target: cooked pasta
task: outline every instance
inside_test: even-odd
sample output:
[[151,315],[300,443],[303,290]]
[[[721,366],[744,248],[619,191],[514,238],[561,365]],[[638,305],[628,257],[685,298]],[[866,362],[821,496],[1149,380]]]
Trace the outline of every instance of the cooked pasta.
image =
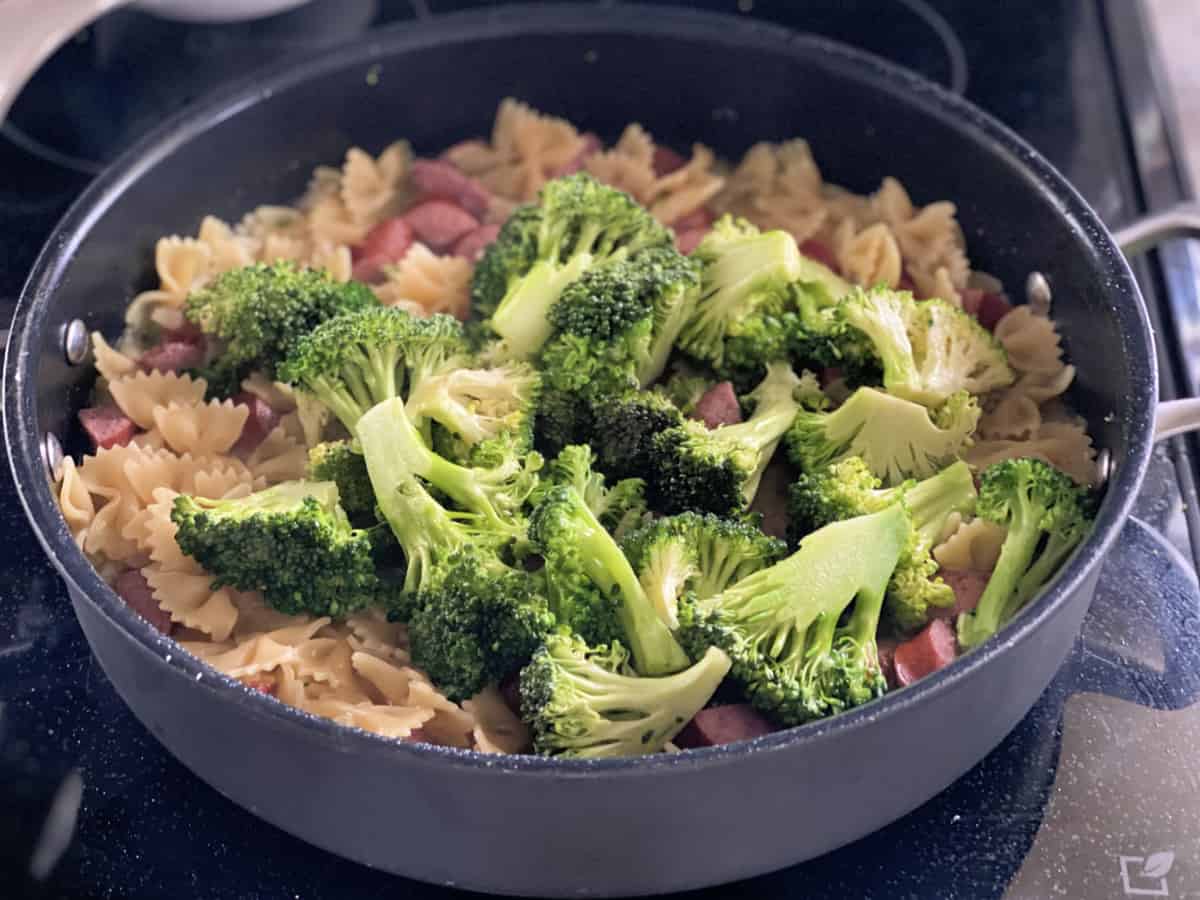
[[[479,250],[518,205],[534,201],[548,180],[580,171],[633,197],[660,222],[698,240],[714,218],[727,213],[763,229],[788,231],[802,254],[825,262],[849,283],[941,298],[972,312],[981,293],[1003,294],[996,278],[972,269],[954,203],[913,197],[899,180],[885,176],[874,194],[858,194],[825,180],[806,141],[760,142],[728,165],[699,143],[686,159],[657,144],[649,131],[634,122],[608,147],[565,120],[507,98],[498,108],[490,136],[454,144],[437,160],[416,161],[407,141],[394,142],[377,154],[352,146],[338,165],[318,167],[296,205],[259,205],[233,224],[205,215],[194,235],[165,235],[154,247],[155,287],[132,298],[126,310],[126,334],[111,344],[98,331],[92,334],[99,411],[121,421],[120,439],[94,440],[100,450],[63,464],[55,490],[69,532],[110,584],[139,571],[184,647],[218,671],[308,713],[397,739],[426,741],[488,753],[528,753],[534,740],[494,671],[461,691],[419,669],[421,621],[393,621],[403,606],[383,604],[384,591],[342,598],[339,616],[281,601],[271,590],[237,590],[248,583],[217,576],[181,549],[172,510],[181,494],[228,500],[307,478],[311,448],[326,440],[356,440],[313,392],[281,382],[286,367],[262,361],[238,369],[227,385],[209,365],[225,345],[186,320],[187,297],[234,269],[281,260],[326,271],[337,284],[364,278],[380,302],[422,317],[445,312],[465,322],[471,314],[472,282]],[[999,460],[1029,456],[1050,463],[1084,486],[1095,482],[1095,454],[1083,423],[1067,411],[1065,396],[1075,377],[1048,309],[1020,306],[1003,316],[993,330],[1009,366],[994,380],[975,383],[978,407],[968,407],[972,435],[946,433],[946,460],[959,455],[978,471]],[[979,580],[994,568],[1007,531],[999,525],[955,513],[946,520],[931,555],[943,571]],[[471,377],[434,380],[444,417],[472,421],[456,438],[474,447],[500,433],[510,411],[475,370]],[[394,223],[431,194],[449,204],[462,189],[471,192],[459,211],[475,231],[421,234],[417,216]],[[183,364],[169,365],[143,357],[153,340],[197,347]],[[849,396],[856,374],[827,368],[823,397],[837,406]],[[394,549],[377,512],[371,528],[371,556]],[[912,475],[919,461],[902,465],[897,452],[887,473],[893,483]],[[374,249],[392,227],[406,235],[395,252]],[[864,441],[884,442],[889,423],[860,428]],[[416,423],[432,447],[445,436],[440,424]],[[426,177],[445,177],[445,195],[422,186]],[[418,388],[410,383],[403,398],[412,412]],[[921,421],[941,414],[910,404]],[[461,504],[451,518],[472,519]],[[353,519],[348,502],[339,523]]]

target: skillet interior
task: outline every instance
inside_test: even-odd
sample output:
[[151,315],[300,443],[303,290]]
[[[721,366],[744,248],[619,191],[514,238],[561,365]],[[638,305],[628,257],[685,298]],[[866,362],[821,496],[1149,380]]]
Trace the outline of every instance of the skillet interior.
[[[5,366],[5,428],[17,481],[39,537],[79,596],[160,660],[170,647],[106,588],[71,542],[41,474],[36,442],[48,430],[65,437],[69,452],[83,449],[73,413],[86,402],[92,373],[65,365],[59,345],[59,328],[76,315],[111,336],[120,331],[124,306],[136,291],[151,285],[152,242],[164,233],[193,233],[205,212],[233,220],[257,203],[289,201],[302,191],[313,165],[337,161],[351,143],[375,150],[401,135],[426,155],[465,137],[486,133],[498,99],[511,94],[613,140],[627,121],[638,118],[660,142],[683,147],[696,139],[733,158],[755,141],[807,137],[827,179],[860,191],[874,190],[883,174],[896,175],[920,201],[955,200],[974,264],[999,276],[1016,293],[1030,270],[1047,272],[1056,292],[1055,314],[1079,373],[1072,399],[1098,444],[1112,451],[1116,470],[1094,533],[1050,589],[1002,636],[922,684],[850,714],[741,745],[669,758],[594,764],[508,759],[488,767],[536,773],[601,771],[609,777],[737,761],[741,757],[809,745],[832,732],[868,728],[955,690],[991,660],[1023,643],[1041,622],[1052,619],[1078,588],[1126,514],[1147,459],[1156,381],[1145,314],[1129,271],[1086,204],[1029,147],[966,104],[916,77],[862,54],[746,21],[640,9],[636,19],[600,9],[506,10],[500,15],[452,17],[421,28],[408,27],[259,78],[175,119],[122,158],[72,209],[39,259],[21,300]],[[398,746],[288,709],[202,667],[176,649],[169,665],[188,675],[198,673],[230,703],[328,735],[342,748],[384,744],[397,760],[419,757],[470,767],[482,761],[471,752]],[[959,761],[940,776],[945,784],[965,768]],[[1025,709],[1042,689],[1034,684]]]

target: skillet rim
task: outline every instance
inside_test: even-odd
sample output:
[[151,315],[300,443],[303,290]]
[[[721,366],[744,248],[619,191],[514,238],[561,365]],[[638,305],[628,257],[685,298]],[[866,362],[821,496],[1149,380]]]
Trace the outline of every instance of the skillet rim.
[[[1004,125],[968,101],[900,66],[834,41],[739,17],[658,6],[642,6],[632,24],[619,8],[574,4],[548,7],[527,4],[441,16],[425,22],[404,22],[328,48],[309,60],[277,63],[216,91],[173,115],[119,156],[82,193],[51,232],[21,292],[7,341],[3,377],[5,440],[16,490],[37,538],[76,599],[83,598],[139,645],[199,687],[219,691],[251,713],[318,732],[341,744],[352,741],[365,752],[384,752],[463,767],[529,775],[628,777],[728,764],[750,754],[784,752],[821,739],[828,732],[861,729],[949,691],[993,659],[1024,641],[1077,591],[1113,541],[1130,513],[1150,457],[1157,392],[1157,365],[1146,306],[1128,265],[1102,221],[1070,183],[1040,153]],[[102,579],[71,538],[44,473],[36,421],[36,385],[29,376],[50,317],[52,293],[83,233],[139,178],[183,144],[279,90],[290,89],[325,73],[450,43],[563,32],[621,34],[723,43],[806,57],[889,94],[904,90],[922,113],[949,120],[1006,159],[1092,247],[1095,264],[1110,286],[1111,309],[1125,338],[1132,378],[1124,422],[1129,441],[1126,458],[1110,479],[1092,531],[1045,589],[1017,618],[981,646],[914,685],[838,715],[733,744],[651,756],[594,760],[563,760],[528,755],[504,756],[389,738],[302,712],[209,667],[139,617]]]

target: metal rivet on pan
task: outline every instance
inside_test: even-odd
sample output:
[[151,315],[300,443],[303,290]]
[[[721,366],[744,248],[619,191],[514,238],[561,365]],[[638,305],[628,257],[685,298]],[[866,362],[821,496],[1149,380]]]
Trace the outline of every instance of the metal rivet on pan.
[[44,438],[41,449],[44,464],[51,479],[57,481],[62,466],[64,454],[61,444],[55,435],[51,433],[47,433]]
[[1095,462],[1095,477],[1097,486],[1103,486],[1110,477],[1112,468],[1112,459],[1110,451],[1106,448],[1100,450],[1097,455]]
[[87,356],[89,342],[87,329],[83,321],[79,319],[72,319],[66,326],[64,330],[63,345],[66,358],[69,364],[76,365],[83,363]]
[[1042,273],[1035,271],[1027,277],[1025,289],[1027,301],[1033,311],[1041,315],[1048,315],[1049,313],[1052,296],[1051,290],[1048,282]]

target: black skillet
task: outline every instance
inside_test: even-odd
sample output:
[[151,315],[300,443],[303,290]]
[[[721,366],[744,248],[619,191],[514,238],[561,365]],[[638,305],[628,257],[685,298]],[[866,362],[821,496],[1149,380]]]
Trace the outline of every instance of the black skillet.
[[[712,884],[782,867],[850,842],[905,814],[958,778],[1005,736],[1038,698],[1071,647],[1093,593],[1102,557],[1126,520],[1155,438],[1156,368],[1146,311],[1128,267],[1106,229],[1077,193],[1030,146],[968,103],[903,70],[837,44],[742,20],[659,9],[528,8],[406,26],[269,73],[177,116],[121,158],[84,193],[51,236],[26,285],[11,332],[4,374],[4,425],[15,478],[34,530],[67,582],[78,618],[106,673],[145,726],[201,778],[256,814],[307,841],[369,865],[419,879],[500,893],[549,896],[644,894]],[[161,234],[194,232],[204,213],[234,219],[258,203],[287,201],[300,193],[313,166],[337,160],[352,143],[374,150],[403,135],[424,155],[488,129],[498,100],[510,94],[612,140],[629,120],[640,120],[661,143],[685,147],[698,140],[733,158],[755,141],[807,137],[828,180],[868,192],[890,173],[921,200],[954,199],[975,265],[1015,287],[1040,270],[1054,288],[1054,311],[1079,374],[1071,398],[1109,462],[1107,488],[1094,531],[1045,591],[1004,632],[936,675],[847,714],[736,745],[625,761],[567,762],[528,757],[502,758],[388,740],[298,712],[210,669],[144,623],[105,585],[70,539],[46,480],[45,436],[82,450],[74,412],[86,403],[93,374],[64,360],[61,330],[75,317],[112,338],[121,330],[125,305],[136,290],[149,286],[152,242]]]

